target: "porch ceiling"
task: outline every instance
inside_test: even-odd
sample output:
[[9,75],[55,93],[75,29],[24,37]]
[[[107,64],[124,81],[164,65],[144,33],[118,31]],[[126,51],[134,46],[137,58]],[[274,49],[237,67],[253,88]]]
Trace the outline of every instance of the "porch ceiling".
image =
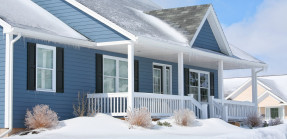
[[[245,61],[225,56],[228,60],[226,60],[222,59],[222,55],[217,58],[216,58],[209,56],[204,55],[201,53],[210,53],[199,50],[196,50],[182,46],[178,46],[178,47],[182,47],[182,49],[175,50],[175,49],[168,47],[163,46],[161,47],[156,46],[147,44],[141,45],[143,44],[136,44],[135,47],[135,56],[149,58],[154,59],[171,62],[177,63],[178,59],[178,53],[183,51],[186,49],[190,49],[190,51],[188,52],[184,52],[184,62],[186,65],[190,65],[200,67],[212,69],[217,69],[218,67],[218,62],[219,60],[223,60],[224,64],[224,70],[241,69],[260,68],[257,64],[259,63]],[[95,48],[97,49],[105,51],[115,52],[116,53],[127,54],[127,46],[126,44],[124,45],[102,46]]]

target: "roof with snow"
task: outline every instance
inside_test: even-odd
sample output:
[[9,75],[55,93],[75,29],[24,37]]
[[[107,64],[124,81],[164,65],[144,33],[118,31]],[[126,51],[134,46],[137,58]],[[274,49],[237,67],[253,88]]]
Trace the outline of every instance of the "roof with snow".
[[[264,76],[258,77],[258,81],[262,83],[266,86],[270,88],[272,90],[268,90],[278,97],[287,102],[287,84],[286,86],[287,80],[287,75],[276,75],[274,76]],[[244,83],[252,81],[250,77],[246,77],[244,78],[234,78],[224,79],[224,88],[225,96],[229,95],[243,85]]]
[[206,15],[208,9],[211,5],[209,4],[205,4],[207,5],[201,5],[185,7],[176,8],[168,9],[157,10],[146,12],[146,13],[154,16],[164,21],[174,28],[182,33],[188,40],[190,43],[193,38],[205,15]]
[[45,10],[40,7],[36,4],[30,0],[0,0],[0,18],[6,22],[13,27],[15,27],[28,30],[33,31],[55,35],[72,38],[76,39],[87,40],[86,37],[83,36],[77,32],[57,18]]

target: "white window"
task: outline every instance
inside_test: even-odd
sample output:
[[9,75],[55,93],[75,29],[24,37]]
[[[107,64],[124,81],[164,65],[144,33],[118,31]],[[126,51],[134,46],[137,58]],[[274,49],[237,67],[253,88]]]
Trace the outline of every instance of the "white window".
[[54,47],[43,45],[37,44],[36,47],[36,90],[39,91],[46,91],[55,92],[56,90],[56,47]]
[[153,66],[153,92],[159,94],[172,94],[172,85],[171,81],[172,75],[172,66],[170,65],[160,64],[154,63]]
[[210,91],[210,87],[209,83],[210,81],[209,77],[209,73],[207,72],[195,70],[190,69],[189,78],[189,86],[190,94],[193,94],[194,98],[200,102],[208,102],[208,98]]
[[110,93],[123,92],[127,92],[128,90],[128,64],[126,59],[122,58],[115,57],[103,55],[103,74],[104,72],[103,78],[104,82],[103,80],[104,93]]

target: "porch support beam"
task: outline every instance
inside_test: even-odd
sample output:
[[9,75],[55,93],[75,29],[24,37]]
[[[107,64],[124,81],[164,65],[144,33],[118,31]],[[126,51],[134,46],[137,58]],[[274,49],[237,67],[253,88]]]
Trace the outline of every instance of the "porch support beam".
[[251,71],[252,73],[252,101],[255,105],[254,112],[257,113],[258,111],[258,101],[257,97],[258,99],[257,92],[257,73],[253,67]]
[[184,106],[184,102],[183,100],[184,94],[184,63],[183,56],[183,52],[179,52],[181,53],[178,53],[178,95],[182,96],[181,97],[181,107],[183,110]]
[[223,87],[223,60],[219,60],[221,61],[218,61],[218,98],[222,100],[226,99],[224,98]]
[[127,106],[128,106],[127,108],[132,111],[134,108],[134,96],[133,98],[134,90],[134,44],[129,44],[128,47],[128,102]]

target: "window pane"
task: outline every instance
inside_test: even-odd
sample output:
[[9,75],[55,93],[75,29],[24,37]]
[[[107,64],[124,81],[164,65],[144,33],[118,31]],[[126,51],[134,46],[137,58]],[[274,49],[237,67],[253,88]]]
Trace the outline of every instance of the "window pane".
[[202,87],[200,90],[201,98],[201,102],[208,102],[208,89],[204,89]]
[[104,93],[114,93],[116,90],[116,85],[115,87],[116,83],[115,85],[116,79],[112,77],[104,77]]
[[201,72],[200,77],[200,87],[208,88],[208,74],[202,74]]
[[153,69],[153,81],[154,93],[161,93],[161,70],[159,69]]
[[127,92],[128,90],[128,80],[126,79],[119,79],[119,92]]
[[198,73],[192,72],[190,72],[190,85],[193,86],[198,86]]
[[128,62],[124,61],[119,61],[119,77],[126,78],[128,78]]
[[166,93],[164,94],[171,94],[170,87],[170,70],[168,69],[166,69]]
[[271,108],[270,110],[271,114],[271,118],[274,119],[279,117],[279,112],[278,108]]
[[47,68],[52,69],[53,67],[53,50],[46,49],[42,48],[37,48],[37,66],[43,68]]
[[104,61],[104,75],[111,76],[116,76],[116,60],[108,59],[105,58]]
[[194,99],[198,100],[198,87],[190,87],[190,94],[193,94],[194,98]]
[[37,88],[40,89],[46,89],[50,90],[53,89],[52,86],[52,70],[47,70],[37,69]]

